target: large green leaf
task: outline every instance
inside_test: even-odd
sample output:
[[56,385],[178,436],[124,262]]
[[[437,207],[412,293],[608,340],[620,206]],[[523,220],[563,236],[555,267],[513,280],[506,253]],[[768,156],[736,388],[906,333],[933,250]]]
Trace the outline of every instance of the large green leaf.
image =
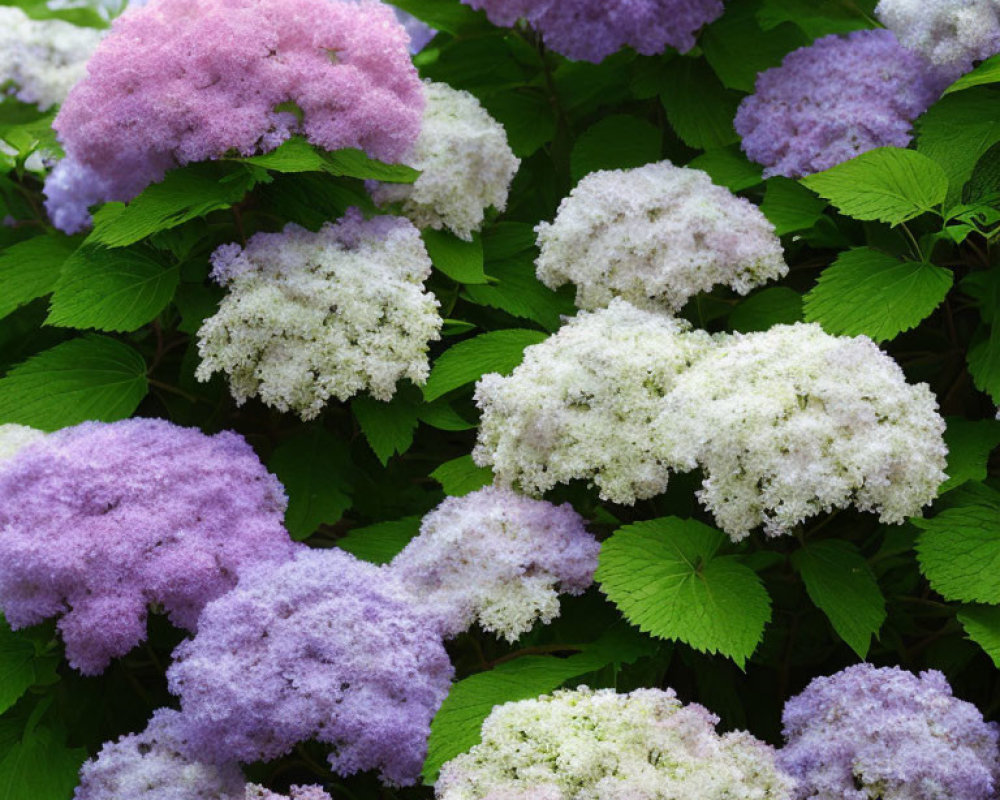
[[125,418],[132,414],[147,392],[146,365],[141,355],[129,346],[108,337],[91,334],[62,343],[41,353],[14,368],[0,380],[0,423],[17,423],[51,431],[88,420],[113,421]]
[[859,248],[842,252],[834,263],[821,274],[815,288],[805,296],[804,310],[806,321],[819,323],[830,333],[838,335],[867,335],[877,341],[890,340],[901,332],[913,328],[934,311],[944,299],[953,284],[953,272],[926,262],[904,261],[870,248]]
[[761,640],[765,626],[771,617],[770,599],[755,572],[733,556],[718,556],[717,551],[726,538],[722,533],[694,520],[666,517],[622,527],[603,544],[596,578],[602,589],[630,621],[644,631],[665,639],[679,640],[702,652],[721,653],[731,658],[742,668]]
[[957,615],[958,620],[962,625],[970,639],[978,643],[989,656],[997,667],[1000,668],[1000,606],[973,605],[963,607]]
[[418,516],[410,516],[397,520],[382,522],[351,530],[347,535],[337,540],[337,545],[359,558],[373,563],[384,564],[390,562],[419,532],[422,518]]
[[440,483],[446,495],[451,496],[463,496],[490,484],[493,479],[492,471],[488,468],[478,466],[474,463],[471,455],[465,455],[441,464],[431,473],[431,477]]
[[481,238],[476,234],[471,241],[465,241],[445,231],[426,229],[421,235],[428,253],[435,268],[456,282],[464,284],[487,284],[487,278],[484,272],[484,256]]
[[709,174],[714,183],[728,188],[735,193],[760,184],[763,180],[761,167],[750,162],[736,144],[722,148],[709,150],[692,160],[688,166],[702,170]]
[[834,33],[843,33],[871,27],[873,20],[872,14],[876,3],[872,0],[851,0],[847,2],[840,0],[764,0],[757,17],[763,29],[768,30],[782,23],[789,22],[799,27],[812,39]]
[[486,285],[466,286],[462,294],[474,303],[499,309],[513,316],[534,321],[551,331],[557,330],[561,324],[561,316],[571,316],[576,310],[572,299],[575,291],[570,285],[557,292],[550,289],[538,280],[532,254],[488,264],[489,275],[497,282]]
[[744,332],[765,331],[778,324],[792,324],[802,320],[803,306],[803,297],[793,290],[781,285],[764,289],[751,295],[734,308],[729,317],[729,325],[735,331]]
[[509,373],[522,361],[524,348],[542,341],[547,337],[545,333],[523,329],[507,329],[482,334],[476,337],[460,342],[442,354],[434,364],[427,382],[423,389],[425,400],[431,401],[457,388],[477,380],[482,375],[490,372]]
[[863,660],[867,655],[873,635],[877,635],[886,618],[885,601],[874,574],[860,552],[850,543],[838,540],[824,540],[808,544],[793,555],[792,562],[802,577],[811,600],[826,614],[837,633]]
[[357,419],[362,431],[375,454],[384,466],[394,454],[404,454],[410,447],[419,421],[418,408],[397,395],[391,402],[384,402],[365,396],[355,398],[351,403],[351,409]]
[[990,395],[996,405],[1000,405],[1000,270],[992,269],[988,271],[974,272],[962,281],[961,288],[977,301],[982,322],[967,353],[967,360],[970,374],[976,387]]
[[705,60],[685,59],[675,67],[673,78],[660,96],[671,126],[680,138],[690,147],[707,150],[722,147],[738,141],[738,137],[733,126],[733,121],[740,99],[740,94],[724,87]]
[[35,648],[31,641],[12,631],[4,620],[0,617],[0,715],[12,706],[35,682],[36,677],[34,664]]
[[991,453],[1000,443],[1000,420],[982,420],[972,421],[959,417],[949,417],[947,421],[947,429],[945,433],[945,442],[949,450],[946,471],[948,478],[939,489],[939,493],[943,493],[971,481],[981,481],[986,479],[988,461]]
[[0,318],[5,317],[22,305],[51,292],[56,285],[62,266],[76,248],[74,241],[66,237],[45,235],[34,237],[12,245],[0,252]]
[[777,236],[783,236],[789,233],[810,228],[819,220],[827,204],[812,192],[793,180],[777,176],[767,180],[765,196],[760,209],[775,227]]
[[973,87],[1000,82],[1000,55],[995,55],[982,62],[972,70],[961,76],[945,90],[944,95],[965,90]]
[[575,182],[589,173],[601,170],[634,168],[660,160],[662,133],[654,125],[638,117],[627,115],[611,115],[594,124],[577,138],[571,156],[571,176]]
[[948,178],[943,169],[929,157],[915,151],[885,147],[871,150],[825,171],[801,178],[802,183],[828,200],[843,213],[860,220],[877,220],[894,224],[898,224],[933,210],[944,201],[948,190]]
[[39,725],[26,732],[19,742],[9,749],[0,761],[0,800],[69,800],[78,781],[78,771],[88,752],[81,748],[70,749],[50,728]]

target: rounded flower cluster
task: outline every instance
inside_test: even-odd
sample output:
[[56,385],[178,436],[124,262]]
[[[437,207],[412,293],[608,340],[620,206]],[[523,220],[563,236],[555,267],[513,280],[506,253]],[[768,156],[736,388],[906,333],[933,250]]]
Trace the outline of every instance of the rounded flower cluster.
[[[325,149],[361,148],[374,158],[398,162],[416,141],[423,109],[423,90],[408,53],[409,37],[390,7],[374,0],[356,3],[339,0],[159,0],[120,16],[87,65],[88,74],[68,96],[54,124],[69,159],[101,176],[106,199],[129,200],[173,166],[220,157],[231,151],[246,155],[271,150],[294,133]],[[49,214],[56,220],[56,206],[50,197]],[[60,179],[66,181],[76,173],[66,169]]]
[[212,255],[213,277],[229,289],[217,313],[204,322],[198,334],[201,360],[195,375],[204,382],[216,372],[226,372],[234,399],[241,404],[253,396],[282,411],[295,410],[306,420],[317,416],[331,396],[344,400],[365,389],[379,400],[389,400],[402,377],[423,384],[429,372],[427,357],[429,341],[438,338],[441,322],[435,297],[422,286],[433,268],[417,229],[405,218],[384,216],[366,220],[354,209],[337,223],[327,223],[317,234],[290,223],[281,233],[257,233],[242,250],[236,243],[222,246]]
[[479,465],[492,467],[498,483],[538,495],[558,484],[581,478],[597,485],[602,499],[628,504],[663,493],[668,483],[669,467],[658,452],[662,449],[650,434],[650,427],[661,411],[664,397],[673,387],[679,375],[711,348],[711,336],[701,331],[691,331],[687,322],[636,308],[617,298],[606,309],[581,313],[550,338],[525,350],[523,362],[508,377],[488,373],[477,384],[476,401],[482,413],[474,459]]
[[763,522],[767,535],[778,536],[813,514],[853,505],[863,511],[878,511],[882,522],[899,523],[932,501],[945,477],[944,421],[938,413],[936,399],[926,384],[908,385],[900,367],[867,337],[836,337],[825,333],[817,324],[796,324],[728,338],[677,379],[650,437],[668,444],[667,458],[681,468],[701,467],[706,478],[698,497],[713,514],[720,527],[736,540]]
[[319,786],[291,786],[289,795],[283,795],[272,792],[258,785],[250,784],[246,786],[245,800],[332,800],[331,796]]
[[930,670],[918,676],[898,668],[878,668],[861,663],[828,677],[817,678],[800,694],[787,702],[782,716],[787,744],[779,753],[779,765],[797,781],[795,800],[991,800],[1000,789],[1000,731],[995,723],[986,723],[974,705],[954,698],[943,674]]
[[436,788],[437,800],[521,800],[528,797],[549,800],[694,800],[790,800],[790,781],[776,768],[774,749],[743,731],[718,735],[714,727],[719,719],[698,704],[682,705],[672,690],[644,689],[621,695],[609,689],[595,691],[582,687],[574,691],[558,691],[549,696],[497,706],[482,725],[482,742],[443,766]]
[[422,172],[413,185],[376,183],[371,186],[372,197],[380,205],[401,201],[403,213],[419,227],[447,228],[462,239],[471,240],[473,232],[482,226],[485,210],[491,206],[501,211],[505,210],[510,184],[520,163],[509,147],[504,127],[490,116],[475,97],[467,92],[453,89],[444,83],[426,82],[425,87],[427,99],[421,131],[413,152],[405,161]]
[[360,561],[343,551],[302,549],[292,561],[247,572],[234,590],[208,605],[201,616],[197,635],[179,646],[167,675],[171,690],[179,696],[190,735],[191,754],[216,762],[269,760],[289,752],[297,743],[315,739],[332,747],[328,760],[335,771],[344,775],[376,768],[385,782],[395,785],[411,785],[419,776],[426,752],[431,719],[449,691],[453,670],[439,633],[430,619],[422,614],[387,569]]
[[461,0],[475,9],[482,9],[494,24],[511,27],[520,19],[526,19],[541,35],[547,47],[571,59],[598,62],[627,45],[644,55],[656,55],[671,46],[683,52],[694,47],[698,30],[721,15],[723,11],[723,0]]
[[742,295],[766,281],[780,278],[788,272],[774,227],[754,204],[713,183],[706,173],[664,161],[629,170],[598,171],[585,177],[561,203],[555,221],[537,225],[540,254],[536,262],[538,278],[553,290],[570,281],[577,286],[576,305],[587,310],[607,306],[613,297],[623,297],[635,306],[677,311],[695,294],[724,283]]
[[875,148],[883,146],[906,147],[911,140],[911,123],[935,101],[950,79],[932,67],[919,55],[904,48],[889,30],[860,30],[843,37],[829,35],[787,55],[781,65],[758,74],[754,94],[742,100],[734,124],[748,158],[764,166],[764,177],[775,175],[798,177],[821,171]]
[[90,422],[47,435],[0,469],[0,609],[13,628],[29,627],[57,614],[69,663],[87,675],[101,672],[112,658],[123,655],[145,638],[147,605],[161,605],[175,625],[193,631],[204,604],[231,589],[246,566],[289,559],[293,546],[282,524],[286,500],[283,489],[241,437],[228,431],[212,436],[156,419],[132,419],[109,424]]
[[558,593],[581,594],[593,581],[600,545],[584,526],[583,519],[567,504],[556,506],[548,502],[527,498],[505,489],[486,488],[461,497],[450,497],[424,518],[419,535],[392,561],[391,568],[430,612],[441,616],[445,635],[454,635],[468,629],[476,620],[485,630],[505,636],[511,642],[529,629],[537,618],[547,623],[559,614]]
[[85,763],[81,769],[79,782],[73,800],[187,800],[243,800],[245,779],[236,764],[217,766],[191,761],[181,752],[184,748],[184,727],[177,711],[161,708],[155,712],[144,732],[121,737],[117,742],[106,743],[96,757]]
[[960,72],[970,70],[974,62],[985,59],[1000,52],[1000,0],[881,0],[875,10],[878,19],[895,34],[904,46],[921,54],[934,64]]
[[76,26],[60,20],[32,20],[17,6],[0,6],[0,89],[26,103],[34,104],[44,111],[63,102],[70,90],[85,74],[85,64],[101,40],[104,32],[95,29]]
[[23,448],[45,436],[44,432],[30,427],[16,424],[2,424],[0,428],[0,464],[12,458]]

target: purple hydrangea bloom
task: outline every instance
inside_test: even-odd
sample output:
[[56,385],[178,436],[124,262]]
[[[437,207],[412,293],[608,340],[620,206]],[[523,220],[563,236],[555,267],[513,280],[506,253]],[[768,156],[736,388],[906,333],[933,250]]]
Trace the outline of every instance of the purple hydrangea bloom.
[[301,550],[291,562],[246,573],[233,591],[206,606],[196,636],[180,645],[167,675],[171,691],[178,695],[191,733],[192,754],[218,762],[267,760],[287,753],[299,742],[314,739],[331,746],[330,766],[341,775],[377,768],[385,783],[404,786],[417,781],[426,752],[430,721],[449,691],[453,669],[434,624],[420,613],[387,568],[360,561],[342,550]]
[[946,679],[940,672],[929,670],[918,676],[897,668],[878,668],[861,663],[828,677],[817,678],[800,694],[787,702],[782,716],[787,744],[779,753],[779,765],[798,781],[796,800],[938,800],[988,800],[996,797],[1000,784],[999,730],[995,723],[986,723],[974,705],[953,697]]
[[668,46],[684,52],[694,47],[698,30],[721,15],[723,10],[722,0],[461,0],[473,8],[483,10],[495,25],[512,26],[520,19],[526,19],[541,35],[547,47],[571,59],[598,62],[627,45],[644,55],[653,55],[663,52]]
[[282,525],[286,499],[280,483],[267,471],[241,436],[226,431],[213,436],[156,419],[132,419],[109,424],[89,422],[50,434],[17,454],[0,473],[0,608],[13,628],[32,625],[62,613],[59,624],[70,664],[86,674],[100,673],[113,658],[124,654],[145,638],[147,605],[160,604],[175,625],[193,631],[204,604],[229,590],[247,565],[290,559],[293,545]]
[[757,77],[755,93],[742,101],[734,122],[747,157],[765,167],[764,176],[780,175],[798,177],[822,171],[874,148],[885,146],[906,147],[911,140],[911,122],[933,103],[954,76],[933,68],[920,56],[903,48],[891,32],[884,30],[861,30],[844,37],[829,35],[787,55],[780,66],[762,72]]

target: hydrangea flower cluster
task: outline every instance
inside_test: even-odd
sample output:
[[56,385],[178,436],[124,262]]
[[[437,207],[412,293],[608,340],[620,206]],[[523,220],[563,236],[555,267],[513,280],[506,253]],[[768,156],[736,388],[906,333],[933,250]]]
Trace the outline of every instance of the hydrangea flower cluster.
[[921,54],[934,64],[961,73],[970,70],[974,62],[985,59],[1000,52],[1000,2],[996,0],[881,0],[875,10],[877,18],[895,34],[905,47]]
[[931,669],[918,677],[904,670],[858,664],[829,677],[818,677],[800,694],[787,702],[782,716],[787,744],[779,753],[779,765],[797,781],[795,800],[938,800],[988,800],[996,797],[1000,784],[1000,730],[995,723],[986,723],[974,705],[954,698],[944,675]]
[[791,800],[790,782],[776,767],[774,749],[745,732],[733,732],[720,736],[714,729],[719,719],[698,704],[682,705],[672,690],[643,689],[627,694],[581,687],[574,691],[562,690],[543,697],[497,706],[482,725],[482,742],[443,766],[436,788],[437,800],[518,800],[541,797],[547,800],[625,800],[630,797],[666,800]]
[[809,516],[852,505],[864,511],[877,511],[884,523],[900,523],[932,501],[945,477],[944,422],[938,413],[936,399],[926,384],[908,385],[900,367],[867,337],[836,337],[825,333],[817,324],[776,325],[770,331],[732,336],[678,377],[674,390],[665,400],[651,438],[669,445],[664,457],[681,468],[701,467],[706,477],[698,497],[713,514],[720,527],[736,540],[761,523],[769,536],[781,535]]
[[17,6],[0,6],[0,89],[23,102],[33,104],[43,111],[63,102],[70,90],[85,74],[85,64],[101,40],[104,32],[95,29],[76,26],[61,20],[32,20]]
[[487,631],[498,633],[512,642],[529,629],[538,617],[546,624],[559,614],[558,593],[580,594],[591,585],[601,545],[585,528],[583,519],[567,503],[560,506],[524,497],[505,489],[488,487],[461,497],[450,497],[424,517],[419,535],[393,560],[390,566],[421,603],[442,619],[443,633],[449,637],[466,630],[476,621]]
[[258,785],[250,784],[246,787],[245,800],[332,800],[331,796],[319,786],[290,786],[290,794],[286,796],[272,792]]
[[[339,0],[159,0],[120,16],[87,65],[88,76],[71,91],[53,124],[70,160],[101,176],[103,199],[129,200],[175,165],[217,158],[231,151],[246,155],[273,149],[294,133],[329,151],[354,146],[384,161],[400,161],[418,137],[423,107],[423,90],[408,53],[409,37],[389,7],[375,0],[356,3]],[[49,198],[50,217],[58,220],[56,198],[67,199],[65,192]],[[94,196],[91,187],[75,183],[85,203]],[[79,219],[85,211],[79,208],[62,212],[68,220]],[[66,167],[57,179],[65,183],[78,174]]]
[[622,297],[638,307],[678,311],[693,295],[724,283],[743,295],[756,286],[788,274],[781,245],[773,226],[756,205],[713,183],[710,177],[701,170],[679,167],[665,161],[634,169],[601,171],[588,174],[561,203],[553,223],[542,222],[536,228],[540,253],[536,263],[538,278],[553,290],[570,281],[577,286],[576,305],[587,310],[607,306],[613,297]]
[[105,744],[97,756],[84,764],[80,772],[80,781],[73,800],[203,800],[245,800],[245,778],[235,764],[216,766],[192,761],[183,754],[185,735],[180,713],[162,707],[154,713],[145,731],[123,737],[117,741]]
[[748,158],[764,166],[764,177],[779,175],[798,177],[821,171],[875,148],[883,146],[906,147],[911,140],[911,122],[932,104],[955,75],[933,69],[922,56],[904,48],[889,30],[860,30],[845,36],[829,35],[787,55],[781,65],[758,74],[754,93],[743,100],[733,121]]
[[190,755],[216,762],[268,760],[289,752],[296,743],[313,739],[332,746],[328,759],[334,771],[344,775],[377,768],[385,783],[408,786],[418,778],[426,752],[430,721],[449,691],[453,669],[433,621],[422,614],[388,569],[360,561],[343,551],[303,549],[290,562],[247,572],[234,589],[205,607],[196,636],[179,645],[167,674],[171,691],[179,696],[190,735]]
[[664,396],[672,390],[677,378],[711,348],[711,336],[701,331],[691,331],[687,322],[636,308],[616,297],[606,309],[581,313],[550,338],[525,350],[522,364],[507,378],[494,373],[486,375],[477,384],[475,399],[482,413],[477,444],[473,454],[476,464],[492,467],[498,484],[534,494],[543,493],[557,484],[583,478],[597,486],[602,499],[630,504],[665,492],[670,470],[658,451],[662,449],[650,435],[650,427],[660,413]]
[[193,631],[204,604],[229,590],[247,565],[278,562],[290,557],[293,545],[282,525],[286,499],[280,483],[266,471],[246,441],[227,431],[211,436],[156,419],[132,419],[109,424],[89,422],[46,435],[3,466],[0,478],[0,609],[13,628],[26,627],[58,614],[69,663],[87,675],[101,672],[112,658],[122,655],[144,639],[148,604],[160,604],[175,625]]
[[280,233],[256,233],[243,248],[236,244],[223,245],[212,255],[213,278],[229,290],[217,313],[205,321],[198,333],[201,361],[195,376],[205,382],[216,372],[225,372],[237,404],[255,396],[281,411],[294,410],[307,420],[317,416],[331,396],[344,400],[363,390],[381,400],[389,400],[402,377],[423,384],[429,372],[427,357],[429,341],[438,338],[441,322],[435,297],[422,286],[433,267],[417,229],[405,218],[386,216],[365,220],[355,208],[337,223],[328,223],[316,234],[291,223]]
[[380,205],[401,201],[403,213],[422,228],[449,229],[460,238],[471,241],[473,232],[482,226],[485,210],[491,206],[501,211],[505,210],[510,184],[520,164],[509,147],[504,127],[490,116],[475,97],[467,92],[453,89],[446,84],[428,81],[425,85],[427,99],[421,131],[412,154],[405,160],[422,173],[412,185],[373,183],[370,187],[373,199]]
[[44,432],[30,427],[16,424],[2,424],[0,428],[0,464],[12,458],[23,448],[45,436]]
[[598,62],[627,45],[644,55],[656,55],[671,46],[683,52],[694,47],[698,30],[721,15],[723,11],[723,0],[461,0],[472,8],[484,10],[491,22],[503,26],[512,26],[520,19],[526,19],[541,35],[547,47],[571,59]]

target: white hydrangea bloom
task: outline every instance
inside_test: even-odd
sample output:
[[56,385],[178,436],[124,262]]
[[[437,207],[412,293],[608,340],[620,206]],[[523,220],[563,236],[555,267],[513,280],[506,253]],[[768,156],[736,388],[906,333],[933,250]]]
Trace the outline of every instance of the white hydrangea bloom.
[[409,221],[398,217],[377,217],[366,221],[353,209],[341,220],[313,233],[290,223],[281,233],[257,233],[242,249],[236,244],[221,246],[213,255],[214,277],[230,289],[216,314],[205,321],[198,334],[201,359],[196,375],[203,382],[220,370],[228,375],[232,393],[238,404],[253,396],[282,411],[295,410],[306,420],[316,417],[331,396],[344,400],[363,390],[380,400],[389,400],[402,377],[423,384],[428,374],[428,342],[438,338],[441,324],[436,298],[422,287],[432,267],[418,231]]
[[536,262],[538,278],[553,290],[568,282],[577,285],[576,305],[587,310],[607,306],[613,297],[622,297],[638,307],[677,311],[693,296],[723,283],[741,294],[788,273],[781,245],[773,226],[755,205],[714,184],[705,172],[664,161],[629,170],[596,171],[585,177],[561,203],[555,221],[536,226],[540,254]]
[[422,228],[449,229],[460,238],[471,241],[473,232],[482,226],[485,210],[491,206],[501,211],[505,209],[510,185],[520,163],[509,147],[504,127],[490,116],[473,95],[441,83],[427,81],[424,86],[427,102],[420,134],[408,163],[422,172],[414,184],[370,184],[372,196],[379,205],[401,201],[404,214]]
[[586,529],[583,520],[568,503],[558,506],[516,494],[510,490],[488,487],[461,497],[450,497],[424,517],[419,535],[392,561],[391,567],[418,600],[440,618],[444,634],[451,636],[466,630],[477,620],[483,629],[514,640],[530,629],[536,618],[547,624],[559,614],[558,593],[581,594],[592,582],[601,545]]
[[21,9],[11,6],[0,6],[0,86],[23,102],[37,105],[43,111],[62,102],[74,84],[85,75],[85,64],[103,36],[103,31],[73,25],[61,20],[31,20]]
[[698,704],[682,705],[672,690],[643,689],[627,694],[581,687],[573,691],[562,690],[536,699],[504,704],[495,708],[482,725],[482,742],[444,765],[435,789],[438,800],[634,800],[790,800],[791,781],[776,769],[774,749],[747,733],[734,732],[719,736],[714,729],[719,719]]
[[954,70],[957,74],[969,70],[975,61],[984,59],[1000,52],[1000,0],[882,0],[874,11],[879,20],[894,33],[904,46],[920,53],[936,65]]
[[0,428],[0,463],[12,458],[24,447],[45,436],[45,432],[29,427],[16,424],[2,424]]
[[679,378],[651,435],[670,445],[666,457],[690,469],[700,465],[706,477],[698,496],[722,529],[737,541],[761,523],[769,536],[781,535],[812,515],[852,505],[863,511],[877,511],[883,523],[900,523],[933,500],[945,476],[944,422],[938,413],[936,399],[926,384],[908,385],[900,367],[867,337],[836,337],[825,333],[817,324],[777,325],[769,331],[729,337]]
[[650,426],[660,413],[665,395],[672,389],[677,377],[711,347],[712,338],[702,331],[691,331],[687,322],[637,308],[617,298],[606,309],[581,313],[548,339],[525,350],[523,362],[508,378],[489,373],[477,384],[476,401],[482,412],[477,445],[473,454],[477,464],[492,467],[498,483],[538,495],[560,483],[582,478],[598,486],[601,499],[628,504],[662,493],[666,488],[671,465],[662,458],[663,445],[650,435]]

